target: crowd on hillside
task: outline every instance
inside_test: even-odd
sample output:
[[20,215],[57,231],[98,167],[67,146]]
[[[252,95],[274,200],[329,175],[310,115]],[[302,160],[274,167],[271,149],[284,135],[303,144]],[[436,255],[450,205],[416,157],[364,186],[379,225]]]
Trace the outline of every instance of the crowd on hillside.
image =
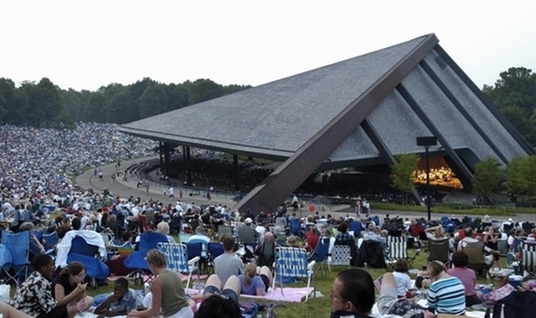
[[119,133],[115,124],[79,123],[75,129],[50,129],[26,127],[7,125],[0,126],[0,137],[2,141],[0,145],[0,174],[1,202],[8,205],[9,210],[13,210],[16,204],[50,205],[61,200],[76,201],[80,196],[80,191],[72,182],[71,177],[81,173],[86,167],[93,167],[112,162],[122,163],[128,165],[128,161],[134,158],[153,154],[154,142]]
[[[113,161],[123,167],[130,158],[152,154],[153,143],[117,133],[115,125],[80,124],[75,131],[63,131],[5,126],[0,127],[1,149],[5,155],[0,157],[1,219],[9,218],[13,224],[5,231],[29,233],[33,272],[19,287],[10,307],[0,302],[0,311],[7,317],[26,317],[22,312],[34,317],[71,317],[90,308],[98,314],[108,316],[151,317],[159,314],[164,317],[241,317],[238,298],[241,294],[264,295],[274,283],[271,269],[277,246],[305,249],[309,261],[320,261],[320,248],[324,245],[326,257],[338,245],[350,246],[350,265],[386,268],[386,262],[391,262],[389,237],[401,237],[412,247],[426,246],[429,241],[448,240],[447,257],[443,263],[433,259],[420,277],[431,280],[426,290],[428,311],[415,307],[411,299],[415,294],[412,286],[401,285],[407,278],[408,265],[403,258],[397,258],[394,274],[385,276],[377,303],[378,313],[398,315],[402,317],[431,317],[439,313],[463,314],[468,306],[482,301],[483,296],[475,291],[476,275],[483,274],[493,266],[498,266],[499,241],[505,241],[513,261],[521,260],[520,247],[535,241],[534,224],[509,220],[502,222],[488,218],[464,218],[448,217],[430,222],[420,219],[411,220],[394,217],[379,218],[366,209],[356,209],[356,214],[345,217],[316,213],[304,218],[296,216],[296,206],[283,204],[277,211],[231,211],[223,204],[209,204],[202,206],[180,200],[170,203],[136,197],[116,197],[111,194],[79,190],[69,177],[85,169]],[[215,274],[208,278],[202,295],[186,296],[183,282],[166,268],[166,255],[155,249],[144,255],[151,272],[156,276],[144,301],[139,302],[132,293],[128,280],[116,280],[113,294],[93,308],[94,299],[86,295],[86,283],[97,284],[98,279],[89,276],[88,262],[66,261],[74,238],[80,237],[98,247],[98,260],[105,264],[111,275],[126,275],[133,271],[127,260],[140,245],[147,232],[163,236],[163,242],[176,243],[178,233],[183,242],[202,244],[201,268],[206,271],[213,265]],[[333,317],[369,317],[375,301],[374,285],[368,273],[358,268],[338,273],[330,293]],[[468,246],[480,241],[484,242],[482,252],[486,270],[466,271]],[[220,242],[222,254],[213,258],[208,243]],[[121,245],[112,247],[104,241],[103,233],[107,233]],[[56,233],[59,241],[51,247],[43,236]],[[48,217],[52,211],[61,213],[55,218]]]
[[[381,219],[376,215],[360,213],[341,217],[316,213],[305,218],[298,217],[291,206],[283,206],[273,213],[233,212],[223,205],[198,206],[180,201],[166,204],[155,201],[143,201],[133,198],[102,198],[103,194],[88,192],[87,196],[99,202],[111,202],[100,207],[80,204],[77,209],[67,209],[65,214],[53,220],[39,220],[38,216],[22,207],[15,211],[20,226],[13,225],[11,231],[30,231],[33,247],[31,251],[35,272],[22,285],[12,302],[15,307],[33,316],[45,310],[48,316],[67,317],[79,311],[89,310],[93,301],[85,295],[87,269],[76,262],[64,262],[73,238],[79,235],[99,246],[99,259],[110,268],[110,274],[126,275],[133,271],[127,260],[144,238],[144,233],[156,233],[162,236],[164,242],[177,243],[177,238],[169,234],[180,234],[182,242],[202,245],[200,269],[207,270],[211,263],[215,274],[207,280],[204,293],[191,298],[186,297],[183,283],[173,274],[166,270],[166,256],[155,249],[145,256],[151,271],[162,279],[154,281],[144,301],[139,301],[125,309],[124,298],[129,290],[128,283],[122,280],[116,286],[117,291],[97,307],[97,313],[124,314],[135,317],[147,317],[160,313],[165,317],[203,317],[217,306],[224,308],[237,308],[240,294],[264,295],[273,284],[272,266],[277,245],[306,250],[309,261],[320,261],[321,245],[326,248],[325,255],[329,255],[334,247],[340,245],[350,246],[351,265],[387,268],[385,261],[389,263],[389,237],[403,237],[410,245],[421,246],[431,241],[448,240],[446,261],[431,260],[427,270],[420,273],[422,280],[419,287],[424,287],[430,312],[412,306],[411,299],[416,295],[414,286],[408,284],[408,264],[405,258],[396,259],[392,290],[384,288],[377,304],[379,312],[395,314],[405,317],[405,313],[415,311],[416,317],[431,317],[438,313],[464,314],[466,308],[483,302],[483,294],[476,289],[476,277],[487,271],[468,269],[468,246],[482,240],[483,261],[487,267],[498,266],[498,240],[504,240],[515,257],[521,243],[535,242],[534,224],[527,235],[523,231],[528,225],[510,220],[499,222],[488,217],[459,219],[454,216],[428,222],[421,219],[405,220],[395,216]],[[58,297],[54,287],[51,292],[54,300],[48,307],[34,304],[45,301],[32,293],[31,286],[47,283],[41,277],[50,278],[54,276],[53,268],[63,269],[65,291]],[[56,247],[56,261],[46,257],[45,243],[38,238],[55,231],[60,239]],[[109,233],[132,247],[125,255],[106,245],[100,233]],[[332,294],[333,317],[346,317],[346,311],[361,310],[354,306],[341,306]],[[208,295],[224,293],[229,303],[214,302],[209,308],[204,305]],[[222,254],[214,258],[208,244],[220,242]],[[56,275],[51,286],[61,284],[61,275]],[[456,303],[444,301],[450,297],[455,297]],[[66,296],[71,301],[62,301]],[[42,234],[36,234],[40,227]]]

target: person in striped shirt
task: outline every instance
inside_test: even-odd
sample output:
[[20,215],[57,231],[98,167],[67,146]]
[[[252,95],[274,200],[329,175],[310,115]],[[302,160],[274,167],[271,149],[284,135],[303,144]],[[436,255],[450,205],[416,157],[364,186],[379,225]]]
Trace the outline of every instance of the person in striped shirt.
[[459,315],[464,315],[466,307],[465,294],[465,288],[462,282],[457,278],[447,274],[445,265],[439,261],[433,261],[428,265],[427,270],[432,282],[429,287],[427,302],[429,309],[434,311],[437,314],[441,313]]

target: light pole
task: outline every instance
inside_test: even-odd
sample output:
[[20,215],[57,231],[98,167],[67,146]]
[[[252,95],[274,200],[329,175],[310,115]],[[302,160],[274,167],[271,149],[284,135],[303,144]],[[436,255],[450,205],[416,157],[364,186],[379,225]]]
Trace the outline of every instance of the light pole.
[[427,209],[428,221],[432,220],[431,219],[431,211],[430,188],[430,180],[429,175],[430,171],[429,162],[429,146],[433,146],[437,145],[437,138],[434,136],[428,136],[424,137],[416,137],[417,146],[424,146],[425,148],[426,175],[426,197]]

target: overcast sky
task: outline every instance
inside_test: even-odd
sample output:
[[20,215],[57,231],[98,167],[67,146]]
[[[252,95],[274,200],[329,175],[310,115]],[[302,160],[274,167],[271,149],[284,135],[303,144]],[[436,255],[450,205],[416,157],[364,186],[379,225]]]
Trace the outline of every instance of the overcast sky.
[[198,0],[182,1],[94,0],[90,1],[17,0],[0,2],[0,77],[10,78],[18,84],[24,81],[37,81],[45,76],[61,88],[96,90],[111,83],[131,84],[146,77],[165,84],[205,78],[224,85],[235,84],[256,86],[413,39],[426,34],[435,33],[441,45],[478,86],[494,84],[500,73],[511,67],[525,67],[536,71],[536,1],[455,0],[446,2],[405,0],[361,1],[272,0],[268,1]]

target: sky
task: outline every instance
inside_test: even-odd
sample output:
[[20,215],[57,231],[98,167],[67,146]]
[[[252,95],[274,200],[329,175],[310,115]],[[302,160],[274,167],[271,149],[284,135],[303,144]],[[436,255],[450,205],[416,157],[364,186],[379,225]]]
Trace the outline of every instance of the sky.
[[244,0],[158,0],[150,1],[128,0],[94,0],[90,1],[56,0],[19,0],[0,2],[0,77],[11,79],[18,85],[24,81],[37,82],[45,76],[61,88],[93,91],[113,83],[128,85],[147,77],[164,84],[209,79],[224,86],[234,84],[256,86],[384,48],[434,32],[442,47],[478,86],[493,85],[503,72],[512,67],[525,67],[536,71],[536,1],[456,0],[445,2],[410,0],[360,1],[276,0],[266,1]]

